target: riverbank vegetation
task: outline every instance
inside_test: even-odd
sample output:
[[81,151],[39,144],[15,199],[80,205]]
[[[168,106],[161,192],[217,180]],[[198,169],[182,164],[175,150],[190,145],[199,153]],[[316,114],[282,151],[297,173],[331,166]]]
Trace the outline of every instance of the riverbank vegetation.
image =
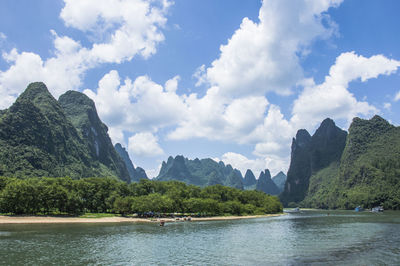
[[65,214],[76,215],[84,213],[110,213],[126,215],[135,213],[142,215],[149,213],[192,213],[211,216],[222,215],[252,215],[277,213],[282,212],[282,206],[278,198],[259,191],[245,191],[220,185],[216,185],[202,188],[176,181],[157,181],[141,180],[141,182],[128,184],[111,178],[88,178],[76,180],[69,178],[36,178],[22,179],[6,177],[0,177],[0,213],[23,214]]

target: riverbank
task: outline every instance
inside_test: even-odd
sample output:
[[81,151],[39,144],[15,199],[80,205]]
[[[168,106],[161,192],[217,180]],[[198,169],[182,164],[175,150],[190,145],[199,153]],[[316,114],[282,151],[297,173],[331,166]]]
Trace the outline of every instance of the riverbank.
[[[0,216],[0,224],[47,224],[70,223],[118,223],[122,222],[129,223],[159,223],[161,219],[167,222],[182,222],[185,220],[182,218],[177,219],[171,218],[146,218],[122,217],[118,216],[110,217],[90,218],[70,217],[44,216]],[[190,221],[216,221],[229,220],[250,219],[266,217],[270,217],[283,215],[283,212],[278,214],[255,215],[249,216],[226,216],[204,217],[192,217]]]

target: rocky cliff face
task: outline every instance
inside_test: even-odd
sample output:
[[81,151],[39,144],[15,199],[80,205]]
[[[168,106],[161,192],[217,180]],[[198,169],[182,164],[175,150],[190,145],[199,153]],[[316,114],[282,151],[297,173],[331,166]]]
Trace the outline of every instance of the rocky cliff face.
[[321,124],[314,134],[311,139],[310,147],[311,155],[311,168],[313,173],[314,173],[325,167],[329,166],[333,161],[339,161],[343,152],[346,142],[347,132],[338,128],[335,124],[333,120],[326,118]]
[[288,171],[287,178],[283,193],[280,196],[282,202],[286,205],[291,202],[297,203],[301,201],[305,198],[309,185],[309,181],[312,174],[329,165],[333,162],[340,160],[346,141],[347,133],[336,126],[332,119],[327,118],[323,121],[320,126],[312,137],[310,135],[306,130],[302,129],[298,131],[292,142],[291,163]]
[[361,205],[365,208],[370,208],[379,205],[383,205],[385,209],[400,209],[400,171],[400,127],[395,127],[379,116],[374,116],[371,120],[366,120],[358,118],[354,118],[350,126],[348,135],[343,153],[339,161],[335,162],[313,174],[310,179],[310,186],[308,190],[307,195],[302,205],[319,208],[337,208],[352,209],[357,206]]
[[124,181],[130,181],[129,174],[124,162],[117,153],[108,134],[108,128],[99,118],[94,102],[84,94],[76,91],[69,91],[60,96],[58,101],[63,109],[67,117],[78,131],[92,158],[104,165]]
[[128,153],[124,147],[119,143],[115,144],[115,149],[121,158],[122,158],[129,173],[130,178],[130,182],[138,182],[142,179],[148,179],[147,175],[144,169],[140,167],[135,168],[130,158]]
[[271,177],[270,173],[268,169],[265,169],[267,170],[261,172],[256,185],[256,190],[262,191],[266,193],[267,194],[273,195],[277,195],[279,194],[279,190],[278,188],[272,180]]

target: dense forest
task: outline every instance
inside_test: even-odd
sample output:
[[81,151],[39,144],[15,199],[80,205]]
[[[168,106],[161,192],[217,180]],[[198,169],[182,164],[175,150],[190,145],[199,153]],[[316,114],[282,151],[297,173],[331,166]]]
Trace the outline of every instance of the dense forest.
[[206,216],[225,215],[250,215],[282,212],[282,206],[278,198],[259,191],[245,191],[220,185],[209,186],[204,188],[175,181],[154,181],[142,179],[139,183],[128,184],[119,180],[108,178],[88,178],[76,180],[69,178],[35,178],[21,179],[9,177],[0,177],[0,213],[19,214],[65,214],[76,215],[88,212],[98,213],[135,214],[142,215],[147,212],[164,213],[192,213]]

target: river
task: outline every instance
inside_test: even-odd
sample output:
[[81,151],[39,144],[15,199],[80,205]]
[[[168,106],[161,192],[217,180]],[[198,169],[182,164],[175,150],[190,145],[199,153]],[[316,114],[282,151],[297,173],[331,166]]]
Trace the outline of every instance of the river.
[[129,223],[109,224],[62,224],[0,225],[0,265],[152,265],[156,264],[181,265],[300,265],[308,264],[327,265],[400,265],[400,212],[388,211],[381,213],[342,211],[317,211],[311,210],[274,217],[226,221],[188,222],[179,222],[169,223],[162,227],[157,224],[133,224]]

